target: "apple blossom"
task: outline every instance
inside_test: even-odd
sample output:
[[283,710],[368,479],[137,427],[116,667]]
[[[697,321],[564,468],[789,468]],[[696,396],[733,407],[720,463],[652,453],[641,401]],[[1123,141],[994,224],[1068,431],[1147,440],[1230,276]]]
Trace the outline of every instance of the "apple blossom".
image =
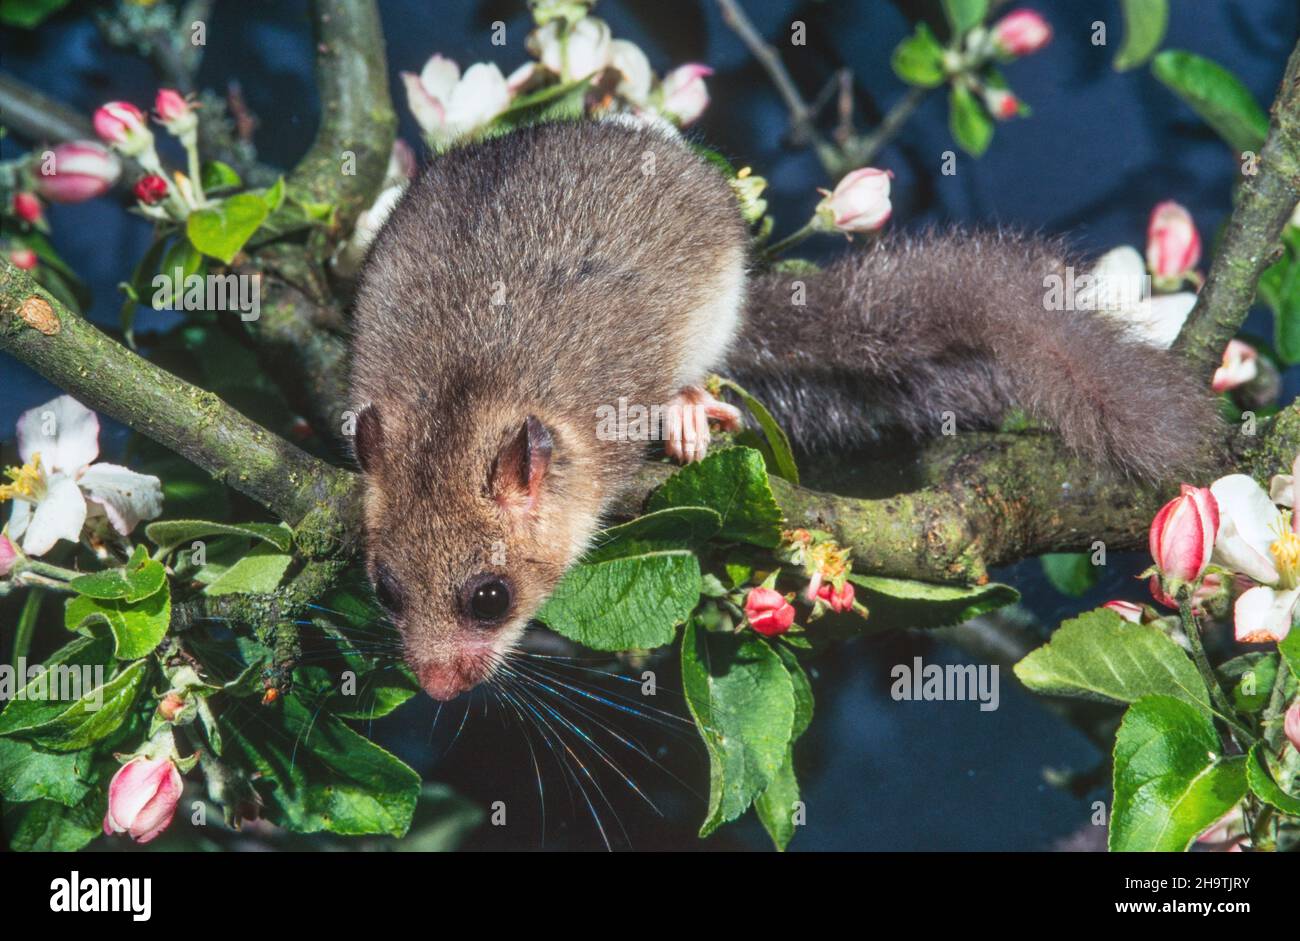
[[12,201],[13,212],[22,222],[34,223],[41,219],[42,207],[39,199],[35,194],[27,192],[19,192],[14,194]]
[[139,474],[119,465],[94,462],[99,452],[97,415],[69,396],[64,395],[21,414],[17,424],[18,451],[22,466],[5,471],[11,482],[0,487],[0,498],[15,501],[7,529],[10,538],[19,541],[25,553],[38,556],[48,552],[59,539],[77,542],[88,519],[104,519],[119,535],[128,535],[141,520],[157,518],[162,508],[161,484],[157,477]]
[[164,88],[158,91],[155,99],[154,112],[157,119],[174,136],[181,137],[194,132],[197,127],[197,118],[194,107],[176,90]]
[[1284,717],[1284,734],[1295,750],[1300,751],[1300,699],[1297,699],[1287,710]]
[[20,248],[10,251],[8,258],[18,268],[22,270],[30,270],[36,267],[38,263],[38,257],[34,251],[28,248]]
[[1104,604],[1103,608],[1113,611],[1125,620],[1134,623],[1141,623],[1143,611],[1141,606],[1130,602],[1119,600],[1111,600]]
[[678,67],[664,77],[660,87],[661,97],[660,110],[677,124],[684,127],[696,121],[708,106],[710,98],[703,78],[713,74],[712,68],[701,64],[693,63]]
[[0,533],[0,578],[6,577],[12,569],[18,557],[18,549],[5,533]]
[[1150,281],[1142,255],[1133,246],[1119,246],[1103,255],[1089,273],[1089,283],[1076,295],[1076,304],[1081,309],[1095,310],[1124,325],[1135,338],[1156,347],[1166,349],[1173,345],[1198,297],[1193,291],[1151,296]]
[[744,607],[746,617],[751,627],[757,632],[766,636],[775,636],[785,633],[793,623],[795,612],[793,607],[782,594],[773,589],[757,587],[748,592]]
[[584,79],[604,69],[611,64],[612,42],[609,26],[597,17],[586,16],[568,27],[562,19],[549,20],[529,37],[529,46],[548,70],[567,82]]
[[34,185],[39,195],[54,203],[75,203],[94,198],[108,191],[121,175],[121,164],[116,156],[97,142],[87,141],[71,141],[53,147],[49,173],[36,174]]
[[1225,348],[1221,365],[1216,369],[1212,382],[1212,389],[1216,394],[1228,391],[1256,379],[1258,372],[1258,352],[1249,343],[1233,338]]
[[816,211],[814,224],[823,231],[837,230],[845,233],[871,231],[881,228],[891,215],[890,188],[891,172],[869,167],[852,171],[840,181],[833,192],[819,190],[824,196]]
[[[1280,642],[1289,633],[1300,594],[1300,536],[1294,531],[1295,517],[1290,513],[1283,514],[1260,485],[1247,475],[1235,474],[1218,479],[1210,488],[1219,506],[1221,521],[1212,560],[1223,567],[1246,576],[1257,584],[1237,597],[1234,609],[1234,631],[1237,641],[1249,643]],[[1293,468],[1291,480],[1294,484],[1297,467]]]
[[818,589],[817,594],[817,599],[826,604],[837,613],[843,613],[852,609],[854,601],[855,591],[854,586],[846,581],[841,588],[837,589],[830,583],[822,583]]
[[171,823],[182,792],[183,784],[179,770],[169,757],[147,758],[140,756],[130,760],[119,769],[112,779],[109,788],[108,808],[103,823],[104,834],[126,833],[137,843],[148,843],[162,833]]
[[1146,256],[1148,266],[1158,287],[1175,288],[1193,274],[1200,259],[1200,238],[1189,212],[1175,201],[1164,201],[1154,207],[1149,220]]
[[993,88],[986,88],[983,93],[983,99],[988,110],[997,120],[1008,120],[1016,117],[1020,114],[1021,104],[1019,99],[1011,92],[1005,89]]
[[1024,56],[1038,51],[1048,44],[1053,36],[1050,24],[1036,11],[1024,7],[1010,12],[996,23],[991,30],[994,43],[1005,53],[1014,56]]
[[644,105],[649,97],[653,80],[653,75],[649,61],[644,52],[634,43],[624,40],[612,40],[610,48],[610,66],[620,74],[620,81],[616,88],[616,93],[636,105]]
[[418,76],[408,72],[401,73],[411,111],[435,148],[442,148],[483,128],[510,105],[510,92],[505,79],[495,64],[479,63],[470,66],[462,76],[456,62],[435,54],[427,62]]
[[137,181],[131,190],[135,198],[146,205],[155,205],[166,198],[169,188],[167,181],[161,176],[154,174],[146,174]]
[[97,109],[93,117],[93,125],[96,132],[103,141],[127,156],[135,156],[153,147],[153,136],[146,125],[143,113],[129,102],[114,101],[106,104]]
[[1213,493],[1207,488],[1197,488],[1183,484],[1180,495],[1163,506],[1152,521],[1149,533],[1149,546],[1153,559],[1164,578],[1181,582],[1193,582],[1201,576],[1209,562],[1219,524],[1219,509]]

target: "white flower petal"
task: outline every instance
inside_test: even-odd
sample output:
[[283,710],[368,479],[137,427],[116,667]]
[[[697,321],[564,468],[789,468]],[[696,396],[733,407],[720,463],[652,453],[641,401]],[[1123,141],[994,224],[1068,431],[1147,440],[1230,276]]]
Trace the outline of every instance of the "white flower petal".
[[406,91],[408,106],[423,131],[427,134],[434,134],[445,125],[445,110],[441,102],[426,91],[416,75],[404,71],[401,75]]
[[510,95],[505,78],[494,63],[476,63],[470,67],[452,92],[447,103],[447,122],[455,129],[462,133],[476,129],[486,124],[508,107]]
[[70,396],[62,395],[42,405],[24,412],[18,419],[17,432],[20,459],[24,463],[30,462],[34,454],[40,453],[43,469],[48,473],[74,473],[92,462],[98,455],[99,420],[95,413]]
[[29,555],[38,556],[45,554],[61,539],[76,542],[79,538],[86,516],[86,503],[77,484],[71,477],[59,475],[50,479],[45,495],[36,506],[26,529],[22,543],[23,550]]
[[1177,337],[1196,302],[1197,294],[1190,292],[1178,293],[1151,297],[1148,302],[1146,319],[1141,328],[1151,344],[1163,348],[1169,348]]
[[1278,574],[1268,549],[1283,531],[1281,514],[1261,487],[1247,475],[1235,474],[1221,478],[1213,483],[1210,488],[1219,506],[1220,524],[1212,561],[1264,584],[1276,582]]
[[1300,587],[1282,592],[1263,586],[1258,586],[1243,593],[1238,599],[1234,608],[1234,634],[1239,642],[1252,643],[1281,642],[1290,631],[1295,609],[1300,597]]
[[1272,477],[1270,481],[1269,497],[1273,503],[1289,507],[1293,507],[1294,477],[1288,474],[1280,474]]
[[33,508],[32,504],[24,500],[15,500],[7,527],[7,534],[13,541],[17,542],[30,524]]
[[162,493],[160,481],[156,476],[140,474],[122,466],[100,462],[87,469],[77,481],[87,500],[100,506],[117,532],[124,536],[132,532],[141,520],[154,519],[162,513]]
[[649,60],[641,49],[635,44],[626,40],[613,40],[610,45],[610,64],[621,74],[622,78],[616,90],[621,96],[638,105],[644,104],[648,98],[652,84],[653,76]]
[[420,84],[430,96],[444,102],[448,99],[460,78],[460,69],[454,60],[435,54],[424,65],[419,76]]

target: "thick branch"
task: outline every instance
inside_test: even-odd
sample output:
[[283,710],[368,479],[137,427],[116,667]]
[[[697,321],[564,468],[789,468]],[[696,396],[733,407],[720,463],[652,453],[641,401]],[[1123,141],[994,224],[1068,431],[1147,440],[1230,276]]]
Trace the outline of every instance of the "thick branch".
[[[373,0],[314,0],[317,85],[321,100],[321,122],[314,143],[289,177],[290,188],[308,198],[337,205],[341,230],[349,232],[357,215],[373,201],[382,182],[395,136],[396,118],[389,95],[383,37],[378,10]],[[354,167],[346,154],[353,154]]]
[[1174,347],[1189,357],[1207,381],[1220,361],[1223,350],[1242,325],[1253,301],[1260,275],[1275,260],[1281,232],[1300,198],[1300,43],[1290,56],[1271,114],[1270,130],[1259,156],[1255,176],[1244,175],[1236,188],[1235,209],[1226,227],[1206,283]]
[[197,464],[234,489],[252,497],[295,526],[306,522],[319,541],[312,550],[328,554],[328,543],[341,543],[349,518],[355,476],[309,456],[228,407],[215,395],[186,383],[115,342],[78,315],[58,304],[27,275],[5,260],[0,260],[0,348],[28,365],[87,405],[115,418]]

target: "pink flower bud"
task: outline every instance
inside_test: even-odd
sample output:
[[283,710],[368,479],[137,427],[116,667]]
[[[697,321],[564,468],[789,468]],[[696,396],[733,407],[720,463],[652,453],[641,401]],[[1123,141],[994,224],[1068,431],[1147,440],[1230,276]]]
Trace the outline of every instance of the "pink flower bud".
[[854,585],[847,582],[837,591],[831,583],[824,583],[818,588],[817,597],[837,613],[843,613],[852,609],[855,595]]
[[1212,390],[1216,393],[1225,392],[1254,380],[1258,374],[1258,352],[1249,343],[1233,338],[1224,350],[1221,366],[1217,368],[1212,380]]
[[12,204],[14,213],[22,222],[35,223],[40,219],[42,214],[42,207],[39,199],[35,194],[28,192],[19,192],[14,194]]
[[662,110],[680,126],[686,126],[698,119],[710,103],[710,98],[703,78],[714,74],[710,67],[701,64],[691,63],[679,67],[666,75],[662,83]]
[[18,552],[13,542],[4,534],[0,532],[0,578],[7,577],[18,557]]
[[1143,610],[1141,606],[1130,602],[1119,600],[1111,600],[1104,604],[1103,608],[1111,610],[1120,615],[1123,619],[1132,623],[1141,623]]
[[821,190],[825,197],[816,209],[818,223],[822,228],[848,232],[874,231],[882,227],[891,215],[890,188],[891,172],[873,168],[861,168],[846,175],[831,193]]
[[30,270],[36,267],[39,258],[33,250],[26,248],[15,249],[9,253],[9,260],[18,268],[24,270]]
[[1050,24],[1036,11],[1022,7],[1009,13],[995,24],[992,33],[995,44],[1008,55],[1023,56],[1036,52],[1048,44],[1053,36]]
[[1146,254],[1147,264],[1154,278],[1166,284],[1178,284],[1194,270],[1200,259],[1201,248],[1199,235],[1189,212],[1175,201],[1165,201],[1154,207],[1149,222]]
[[133,105],[127,102],[116,101],[108,103],[97,109],[93,117],[93,126],[100,139],[127,155],[135,155],[143,152],[152,143],[152,135],[146,125],[143,113]]
[[793,623],[795,611],[782,594],[772,589],[759,587],[751,590],[746,598],[745,605],[745,613],[751,627],[757,632],[766,636],[773,636],[785,633]]
[[1153,520],[1149,534],[1150,552],[1164,578],[1189,582],[1199,578],[1208,564],[1218,528],[1219,511],[1216,499],[1208,488],[1195,488],[1185,484],[1181,487],[1181,495],[1165,504]]
[[169,691],[159,703],[158,712],[163,719],[169,722],[174,721],[185,707],[186,703],[183,697],[177,693]]
[[983,93],[985,104],[990,113],[998,120],[1008,120],[1018,116],[1021,108],[1021,102],[1015,95],[1006,89],[988,88]]
[[192,115],[193,108],[177,90],[166,88],[160,88],[155,99],[154,110],[155,114],[161,123],[168,124],[186,119]]
[[1291,745],[1300,752],[1300,699],[1296,699],[1286,711],[1284,719],[1284,732]]
[[163,177],[153,174],[142,176],[135,184],[132,191],[137,200],[147,205],[154,205],[160,202],[167,196],[169,185]]
[[117,157],[98,143],[89,141],[74,141],[58,145],[52,151],[52,161],[40,165],[41,172],[36,176],[35,187],[38,193],[47,200],[57,203],[75,203],[91,199],[103,194],[117,181],[122,168]]
[[137,757],[128,762],[114,775],[109,788],[108,809],[103,822],[104,834],[126,833],[138,843],[149,843],[171,824],[182,790],[182,781],[179,771],[168,757],[152,759]]

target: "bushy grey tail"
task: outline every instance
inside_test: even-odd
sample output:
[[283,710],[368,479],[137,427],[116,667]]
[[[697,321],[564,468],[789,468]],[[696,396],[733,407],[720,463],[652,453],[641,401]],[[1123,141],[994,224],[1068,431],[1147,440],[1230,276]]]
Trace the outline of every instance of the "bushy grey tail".
[[919,437],[940,434],[950,413],[960,430],[996,427],[1014,405],[1056,430],[1072,449],[1092,460],[1153,482],[1195,474],[1205,468],[1222,436],[1221,422],[1209,389],[1173,354],[1134,339],[1120,322],[1092,311],[1050,309],[1047,300],[1053,274],[1068,284],[1068,265],[1076,278],[1087,271],[1087,264],[1071,258],[1061,242],[1012,233],[951,231],[884,238],[869,249],[852,252],[819,273],[803,275],[772,272],[757,276],[751,285],[745,327],[729,358],[728,372],[769,406],[801,450],[813,452],[862,446],[892,425]]

